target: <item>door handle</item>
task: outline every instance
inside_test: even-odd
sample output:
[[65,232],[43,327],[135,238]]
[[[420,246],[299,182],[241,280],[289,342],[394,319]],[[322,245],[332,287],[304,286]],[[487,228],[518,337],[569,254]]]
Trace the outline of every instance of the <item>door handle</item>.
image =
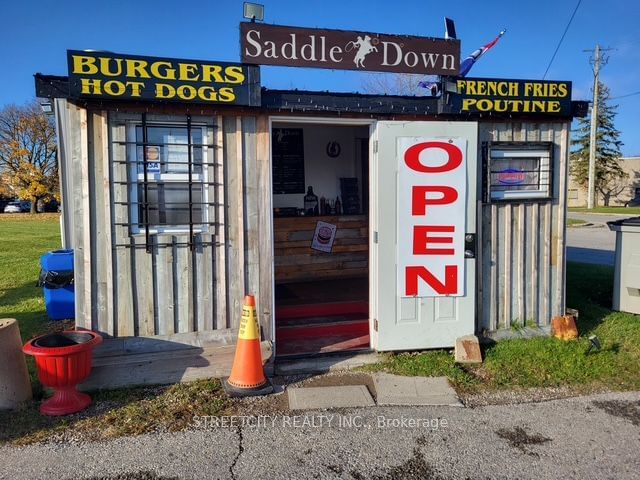
[[476,234],[471,233],[467,233],[465,236],[465,241],[464,254],[465,258],[476,258]]

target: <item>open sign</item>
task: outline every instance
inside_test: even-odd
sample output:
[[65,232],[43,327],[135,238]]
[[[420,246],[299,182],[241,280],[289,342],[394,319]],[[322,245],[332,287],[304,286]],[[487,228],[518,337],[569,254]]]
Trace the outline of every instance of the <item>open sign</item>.
[[519,185],[524,183],[526,179],[526,173],[516,169],[506,169],[500,171],[496,173],[496,177],[497,181],[501,184],[508,185]]
[[400,296],[413,297],[464,296],[464,242],[466,210],[466,140],[460,139],[443,140],[414,137],[402,137],[397,139],[400,156],[398,182],[398,285]]

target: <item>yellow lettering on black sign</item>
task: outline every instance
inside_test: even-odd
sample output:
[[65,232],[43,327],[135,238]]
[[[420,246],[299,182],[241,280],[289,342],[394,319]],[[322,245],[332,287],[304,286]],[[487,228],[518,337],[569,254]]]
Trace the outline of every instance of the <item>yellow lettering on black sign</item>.
[[146,91],[146,97],[161,100],[169,99],[191,101],[233,103],[237,97],[234,86],[245,84],[246,76],[241,65],[221,65],[183,61],[121,58],[113,57],[71,54],[70,65],[70,72],[79,77],[79,89],[81,95],[92,96],[107,96],[117,98],[143,98]]
[[475,80],[459,79],[456,84],[458,93],[462,96],[461,103],[461,112],[529,113],[562,113],[562,101],[570,101],[570,88],[567,82],[548,82],[497,80]]

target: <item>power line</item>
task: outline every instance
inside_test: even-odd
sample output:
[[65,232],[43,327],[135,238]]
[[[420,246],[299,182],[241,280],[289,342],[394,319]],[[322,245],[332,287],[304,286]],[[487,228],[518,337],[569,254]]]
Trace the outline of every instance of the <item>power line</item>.
[[543,80],[545,79],[550,68],[563,41],[569,28],[578,9],[580,5],[582,0],[578,0],[577,4],[568,22],[555,50],[547,67],[543,76]]
[[626,94],[613,97],[610,97],[611,100],[616,99],[628,97],[640,94],[640,91],[635,91],[637,92],[634,92]]

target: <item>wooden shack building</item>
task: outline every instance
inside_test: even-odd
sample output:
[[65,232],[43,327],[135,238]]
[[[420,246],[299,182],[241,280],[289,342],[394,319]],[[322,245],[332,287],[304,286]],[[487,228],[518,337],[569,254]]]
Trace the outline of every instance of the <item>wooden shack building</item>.
[[[225,374],[232,355],[245,293],[255,295],[268,369],[281,359],[338,352],[409,350],[451,347],[457,337],[468,334],[491,335],[514,326],[548,329],[551,317],[565,313],[565,226],[570,123],[573,116],[585,114],[585,102],[571,102],[571,83],[486,79],[444,80],[438,97],[406,97],[262,89],[257,66],[188,61],[202,71],[227,72],[213,91],[168,80],[162,99],[156,89],[131,85],[86,69],[85,78],[36,75],[37,97],[53,99],[58,137],[61,186],[63,247],[74,249],[76,326],[100,332],[106,340],[96,355],[92,387],[166,382]],[[114,54],[69,52],[70,64],[85,65],[118,65]],[[180,70],[184,61],[164,59],[164,68]],[[502,99],[500,82],[509,82],[510,94],[519,98]],[[118,56],[126,61],[153,62],[150,58]]]

